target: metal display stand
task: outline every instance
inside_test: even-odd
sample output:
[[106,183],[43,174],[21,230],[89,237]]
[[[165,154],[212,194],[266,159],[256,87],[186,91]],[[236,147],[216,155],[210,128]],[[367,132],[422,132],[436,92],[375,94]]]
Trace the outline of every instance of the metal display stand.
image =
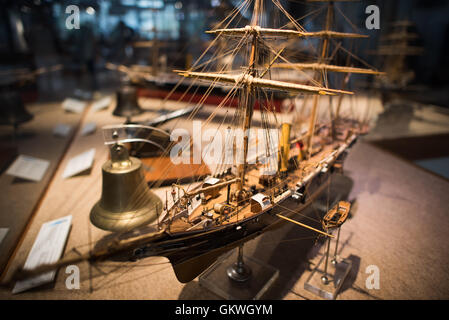
[[262,262],[254,258],[243,255],[243,245],[236,250],[228,254],[221,260],[215,264],[199,277],[199,284],[221,297],[228,300],[259,300],[265,292],[270,288],[279,276],[279,270]]
[[322,298],[330,300],[335,300],[344,282],[350,271],[353,263],[347,259],[341,259],[337,257],[339,239],[340,237],[340,228],[338,228],[338,233],[333,257],[329,265],[329,255],[331,238],[327,238],[327,246],[326,251],[322,256],[320,260],[304,284],[305,289]]

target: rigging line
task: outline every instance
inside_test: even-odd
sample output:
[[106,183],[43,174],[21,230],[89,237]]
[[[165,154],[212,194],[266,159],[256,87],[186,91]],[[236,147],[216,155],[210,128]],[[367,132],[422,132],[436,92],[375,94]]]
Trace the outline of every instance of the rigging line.
[[[239,201],[237,201],[236,210],[234,213],[234,215],[236,211],[240,212],[242,210],[246,207],[249,206],[249,203],[247,203],[247,199],[243,199]],[[270,191],[277,187],[281,186],[284,183],[282,182],[281,182],[276,185],[275,185],[271,188],[266,191]],[[242,204],[243,202],[243,207],[239,209],[240,204]],[[310,217],[309,219],[311,219]]]
[[[203,63],[197,66],[192,67],[191,70],[195,70],[206,64],[206,65],[210,63],[211,62],[211,58]],[[221,40],[222,36],[221,32],[216,38],[217,41]],[[217,55],[219,51],[224,51],[224,49],[221,49],[213,54],[213,57]],[[241,20],[242,18],[241,18],[237,21],[237,25]],[[232,49],[228,52],[232,52],[235,50],[233,49]],[[221,47],[219,44],[218,46],[219,50]],[[242,39],[238,40],[241,41]]]
[[[231,53],[231,55],[236,55],[239,50],[243,47],[244,43],[248,37],[248,35],[244,35],[246,36],[242,37],[237,45]],[[188,116],[187,120],[190,120],[194,118],[199,110],[202,106],[203,105],[202,102],[204,100],[200,100],[200,101],[189,116]],[[172,130],[177,125],[180,120],[181,119],[177,119],[173,125]],[[223,66],[222,71],[232,63],[233,62],[229,62],[229,64]],[[204,69],[206,67],[205,65]],[[194,79],[197,80],[199,79]],[[193,95],[192,98],[193,100]]]
[[[321,217],[318,217],[318,219],[315,219],[306,215],[302,214],[287,207],[285,207],[280,204],[276,204],[276,206],[278,206],[292,213],[297,214],[297,215],[310,220],[314,222],[321,223]],[[314,206],[311,203],[312,207]]]
[[[265,92],[261,89],[260,88],[257,92],[258,99],[261,113],[262,127],[263,131],[264,129],[264,134],[265,140],[266,146],[265,144],[266,150],[265,155],[269,162],[270,158],[268,157],[270,145],[269,140],[269,134],[268,123],[269,119],[267,117],[266,109],[268,105],[268,104],[263,105],[262,103],[262,99],[260,97],[260,92]],[[270,163],[266,164],[269,168],[270,164]]]
[[[224,22],[232,16],[233,16],[240,12],[240,9],[244,6],[246,6],[245,13],[248,6],[249,6],[252,1],[245,0],[245,1],[240,4],[239,6],[235,6],[234,8],[229,15],[216,25],[217,26],[212,29],[220,29],[222,24],[224,24]],[[247,2],[248,2],[247,5],[244,4]],[[227,27],[226,25],[225,29]]]
[[[203,96],[202,98],[199,102],[195,107],[192,113],[189,115],[188,120],[193,119],[196,115],[199,110],[199,108],[203,105],[205,101],[208,97],[212,91],[212,90],[217,82],[215,79],[211,84],[211,85]],[[235,51],[237,51],[243,46],[244,38],[242,38],[240,42],[240,45],[235,48]],[[168,152],[169,148],[167,148],[167,151],[162,155],[165,156],[169,153]],[[181,120],[179,119],[175,122],[177,123]],[[225,67],[224,65],[223,69]],[[168,173],[169,172],[165,173],[168,174]]]
[[[140,264],[136,265],[133,263],[136,268],[143,267],[153,266],[158,265],[167,265],[168,269],[170,262],[162,262],[160,263],[152,263],[148,264],[138,263]],[[314,239],[317,237],[315,236],[313,237],[304,237],[291,239],[287,239],[278,241],[280,243],[290,242],[297,241]],[[121,268],[125,268],[130,265],[128,264],[124,264],[122,265],[118,265],[119,270]],[[108,267],[108,264],[99,263],[95,263],[101,267]],[[260,242],[265,245],[270,244],[270,242],[264,242]],[[105,276],[112,274],[111,272],[107,272]],[[147,257],[147,258],[151,258],[155,256],[149,256],[151,257]],[[127,272],[131,271],[129,268]],[[143,258],[142,260],[138,262],[140,262],[144,260]],[[165,268],[161,270],[165,270],[166,268]],[[275,243],[273,242],[271,242],[271,243]]]
[[[179,86],[185,79],[186,78],[182,78],[163,100],[162,104],[165,104],[166,102],[176,90]],[[213,41],[212,41],[208,48],[205,50],[207,51],[213,46],[216,44],[214,43],[218,41],[218,37]],[[195,84],[195,83],[199,80],[195,79],[191,82],[193,82],[191,86]],[[195,63],[198,63],[202,58],[201,56]],[[189,88],[188,87],[187,92],[191,89]],[[182,99],[181,98],[177,100],[179,101],[178,102]],[[191,69],[195,68],[194,67],[193,65]],[[213,56],[217,54],[215,52]]]
[[[310,82],[317,86],[322,87],[322,85],[312,77],[308,74],[300,69],[298,69],[294,68],[297,70],[302,74],[306,76]],[[282,56],[279,56],[280,59],[289,64],[293,64],[292,63]],[[266,43],[267,48],[272,52],[275,54],[276,54],[276,52],[272,47],[267,44]]]
[[[309,16],[314,15],[325,9],[326,8],[321,6],[316,9],[311,11],[303,16],[295,20],[297,22],[298,22],[305,19]],[[290,22],[280,27],[280,29],[282,29],[287,28],[290,23]]]
[[[214,110],[208,118],[205,123],[206,125],[210,123],[213,119],[218,111],[219,108],[223,107],[224,103],[225,105],[229,99],[230,95],[232,95],[234,91],[235,91],[239,84],[236,83],[221,102],[220,103]],[[204,103],[204,100],[206,99],[202,99],[201,103]],[[213,80],[216,81],[218,80]]]
[[[264,134],[262,138],[264,140],[260,141],[259,140],[259,135],[257,138],[257,155],[262,154],[259,149],[259,147],[262,143],[265,150],[264,155],[266,159],[269,159],[269,151],[268,134],[268,130],[265,128],[263,128],[264,132],[263,131]],[[261,112],[262,124],[265,120],[266,122],[266,115],[264,110],[262,109],[261,108]]]
[[350,20],[342,11],[339,7],[340,6],[334,6],[341,15],[346,21],[353,29],[354,31],[359,32],[360,32],[360,31],[355,24],[353,24]]
[[[312,202],[311,206],[313,210],[316,217],[317,217],[321,222],[322,218],[319,213],[317,209],[313,204]],[[305,194],[307,197],[311,197],[310,192],[306,186],[305,193]],[[310,186],[310,183],[309,184]]]
[[332,53],[327,59],[328,61],[332,61],[337,53],[338,49],[339,50],[341,46],[341,41],[336,44],[338,45],[335,45],[335,47]]
[[[208,249],[198,249],[194,250],[190,249],[190,252],[196,253],[200,254],[204,252],[208,252]],[[187,259],[188,260],[194,259],[197,257],[195,257]],[[192,248],[192,246],[188,247],[186,248]],[[314,236],[313,238],[315,238]],[[176,265],[175,263],[174,265]]]
[[272,60],[269,65],[265,70],[259,77],[262,78],[264,77],[266,73],[270,71],[270,69],[274,63],[282,53],[285,49],[285,47],[283,47],[275,56]]
[[[222,101],[215,109],[214,111],[209,117],[206,121],[205,125],[207,125],[215,116],[218,111],[221,107],[226,104],[230,97],[234,97],[236,92],[237,84],[235,84],[233,88],[229,91],[227,95]],[[201,167],[197,169],[197,173],[198,171]],[[191,145],[187,146],[185,147],[187,148]],[[179,184],[179,180],[178,178],[178,182]]]
[[[237,149],[235,148],[236,146],[236,131],[240,129],[240,121],[242,116],[243,110],[243,106],[240,102],[237,108],[237,112],[234,113],[231,123],[229,138],[230,139],[229,143],[232,143],[232,150],[233,158],[237,155],[236,153]],[[241,90],[239,93],[240,97],[243,94]]]
[[[137,264],[135,264],[125,267],[118,267],[113,270],[110,272],[105,274],[104,277],[107,277],[108,275],[112,275],[117,272],[123,269],[125,269],[124,272],[121,273],[112,279],[111,280],[105,279],[99,283],[95,289],[95,290],[99,290],[107,283],[111,283],[116,280],[125,275],[129,272],[136,267]],[[89,265],[91,264],[89,261]],[[138,263],[141,262],[140,260]]]
[[336,237],[332,235],[314,228],[301,223],[297,221],[283,216],[279,214],[276,214],[278,217],[293,223],[308,229],[312,230],[316,232],[324,235],[331,238],[332,238]]
[[[193,70],[195,67],[199,62],[214,45],[215,47],[215,44],[218,40],[222,33],[220,33],[211,43],[207,48],[200,56],[197,60],[192,66],[191,70]],[[245,0],[241,5],[241,7],[246,7],[245,11],[249,6],[252,1],[253,0]],[[237,16],[237,12],[230,20],[226,25],[225,28],[227,28],[235,18]]]
[[[226,120],[227,119],[228,111],[227,111],[224,118],[222,122],[217,128],[216,133],[214,136],[214,137],[208,146],[212,148],[212,144],[215,140],[215,138],[221,127]],[[233,92],[231,96],[230,95],[230,99],[233,99],[237,91],[238,90],[232,90]],[[207,164],[202,164],[195,172],[195,174],[197,174],[199,170],[205,166]],[[217,113],[219,108],[220,108],[226,103],[224,99],[223,101],[223,104],[217,108],[216,107],[216,111]],[[199,181],[201,177],[198,177],[196,182],[200,182]],[[178,179],[177,182],[178,185],[180,180],[180,179]],[[209,150],[205,150],[206,153]]]
[[[235,129],[231,129],[230,132],[227,129],[226,139],[228,140],[225,140],[225,144],[224,148],[225,148],[225,152],[223,155],[223,161],[217,169],[217,172],[224,172],[224,168],[231,164],[228,163],[225,163],[224,159],[225,159],[227,154],[226,153],[228,149],[226,149],[226,145],[227,146],[232,143],[232,145],[234,144],[233,137],[235,137]],[[232,123],[234,123],[235,119],[235,115],[234,113],[234,118],[232,119]],[[233,153],[234,156],[234,150],[232,153]],[[236,91],[235,95],[237,93]]]
[[[236,201],[237,205],[237,210],[242,210],[246,207],[249,206],[249,202],[248,204],[247,201],[249,199],[243,199],[239,201]],[[281,182],[275,185],[274,185],[270,188],[265,191],[270,191],[275,189],[283,184],[283,181],[281,181]],[[238,205],[239,207],[242,202],[244,204],[242,208],[240,209],[238,209]],[[308,218],[311,219],[313,218]],[[278,205],[277,203],[276,205]]]
[[258,244],[267,245],[273,244],[275,245],[281,243],[291,242],[308,240],[315,239],[318,237],[316,236],[312,236],[308,237],[302,237],[291,239],[287,239],[276,241],[264,241],[262,240],[258,242]]
[[[317,10],[315,10],[315,13],[304,23],[305,25],[310,23],[316,19],[327,7],[319,5]],[[316,57],[314,56],[318,55],[318,48],[315,47],[312,42],[310,38],[304,38],[305,42],[308,44],[308,48],[311,49],[314,54],[313,56]]]
[[[205,101],[212,91],[214,85],[211,85],[208,89],[208,90],[201,100],[198,105],[201,105]],[[166,177],[166,176],[172,168],[174,164],[172,164],[165,168],[164,175],[160,177],[162,178]],[[158,181],[157,181],[150,186],[150,188],[154,187],[157,188],[162,184],[162,180]],[[190,144],[186,144],[182,150],[183,151],[190,147]],[[163,156],[168,154],[170,148],[167,148],[167,149]],[[169,147],[174,145],[176,143],[171,143]]]
[[[199,64],[197,68],[203,67],[206,66],[211,63],[224,57],[233,53],[234,53],[235,49],[231,49],[227,51],[222,50],[225,52],[218,55],[218,53],[215,53],[216,56],[200,64]],[[197,69],[192,69],[195,70]]]
[[[262,89],[260,89],[259,92],[259,98],[261,102],[263,100],[261,99],[260,98],[260,92],[264,93],[266,104],[264,105],[261,104],[261,111],[263,111],[264,118],[263,127],[264,125],[265,134],[265,138],[268,164],[267,165],[268,169],[276,170],[275,166],[275,164],[271,162],[271,154],[272,154],[276,153],[275,146],[271,136],[270,131],[269,129],[272,128],[272,124],[269,120],[269,113],[270,111],[269,106],[270,106],[266,92]],[[277,119],[275,119],[275,123],[277,123]]]
[[[186,90],[183,94],[178,100],[177,102],[181,102],[187,93],[188,93],[195,83],[195,81],[192,81],[188,88]],[[194,92],[192,93],[191,97],[187,103],[187,105],[189,105],[195,96],[198,91],[200,87],[201,86],[196,86],[196,88]],[[176,119],[176,120],[172,127],[171,128],[171,132],[176,127],[180,120],[181,119]],[[141,150],[144,146],[145,145],[144,143],[140,143],[138,149],[136,150],[137,152]],[[146,139],[149,140],[150,136],[151,138],[152,131],[146,135]],[[194,111],[193,109],[192,112]]]
[[[297,70],[302,74],[306,76],[306,79],[307,77],[309,81],[317,86],[322,87],[321,83],[320,83],[314,79],[308,74],[301,69],[294,68]],[[273,53],[276,54],[276,51],[270,46],[266,43],[265,42],[266,47]],[[293,64],[285,58],[286,57],[280,56],[279,57],[279,58],[288,64]]]
[[[114,281],[117,281],[120,277],[124,276],[133,269],[137,267],[137,265],[133,265],[135,266],[128,268],[125,272],[111,280],[105,280],[101,288],[97,288],[97,290],[101,289],[105,290],[103,289],[113,288],[114,286],[118,286],[144,278],[156,273],[166,270],[170,266],[165,266],[148,274],[149,273],[145,273],[145,274],[134,279],[132,279],[114,284],[111,283]],[[112,284],[111,285],[108,286],[108,284]]]
[[[221,146],[221,161],[218,163],[212,176],[216,176],[219,173],[223,172],[225,164],[224,165],[226,154],[226,147],[227,143],[226,142],[227,137],[225,134],[225,140],[223,144],[223,140],[222,139]],[[227,110],[223,119],[222,123],[218,126],[217,131],[218,134],[218,131],[225,122],[227,120],[228,112],[229,114],[228,110]],[[234,97],[233,95],[232,99]],[[223,147],[224,144],[224,148]]]
[[[357,56],[348,50],[343,47],[341,47],[341,51],[342,50],[356,60],[360,62],[365,65],[365,66],[374,70],[377,70],[377,68],[376,68],[361,58]],[[333,43],[335,40],[332,39]]]
[[295,20],[283,7],[278,0],[272,0],[272,1],[285,16],[291,21],[293,25],[298,31],[305,32],[306,30],[298,23]]
[[[269,114],[272,114],[275,124],[279,124],[275,110],[272,109],[274,108],[267,108],[271,105],[268,103],[266,108],[265,106],[265,110],[267,110],[267,120],[269,120]],[[267,131],[268,136],[269,134],[270,149],[273,152],[277,152],[275,149],[276,145],[275,144],[272,140],[268,130]],[[268,102],[269,99],[267,94],[266,91],[265,91],[261,89],[265,97],[266,101]],[[268,124],[268,121],[267,122]],[[270,124],[271,126],[271,123]],[[268,126],[267,127],[268,129]]]
[[[270,156],[268,159],[272,161],[271,164],[272,170],[276,171],[278,168],[278,164],[279,144],[280,135],[279,130],[279,124],[276,129],[277,129],[275,137],[272,137],[272,136],[269,130],[267,130],[268,139]],[[273,116],[275,122],[278,123],[277,117],[275,111],[272,109],[268,109],[267,116],[268,119],[271,113],[272,117]],[[266,95],[265,91],[264,94]]]
[[[192,101],[196,95],[200,87],[201,86],[196,86],[196,88],[192,94],[191,97],[187,103],[188,106]],[[182,101],[185,96],[195,83],[196,82],[192,82],[185,92],[180,98],[178,102]],[[181,119],[177,119],[171,128],[171,130],[172,132],[174,128],[177,127],[178,124],[180,120]],[[192,112],[196,111],[196,109],[195,107],[192,111]],[[189,116],[187,118],[189,121]]]
[[[210,49],[212,47],[213,47],[218,40],[219,38],[219,36],[218,36],[210,43],[208,47],[203,53],[197,60],[193,65],[191,68],[191,70],[195,68],[195,67],[199,62],[205,55]],[[169,93],[164,99],[162,103],[163,104],[165,104],[171,96],[177,89],[182,83],[185,79],[186,78],[182,78]],[[229,25],[235,17],[235,15],[229,22],[226,27],[229,26]],[[192,84],[193,85],[196,81],[195,79]],[[243,2],[242,6],[244,4]]]

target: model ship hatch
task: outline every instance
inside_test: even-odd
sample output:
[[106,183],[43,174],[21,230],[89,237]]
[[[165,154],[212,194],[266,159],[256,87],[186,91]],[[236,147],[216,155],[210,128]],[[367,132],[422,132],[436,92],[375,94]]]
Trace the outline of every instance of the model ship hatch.
[[[210,177],[206,179],[203,184],[203,188],[205,189],[204,194],[205,198],[208,199],[217,197],[219,194],[219,186],[217,186],[220,183],[220,180],[216,178]],[[213,188],[215,186],[217,187]]]
[[264,211],[269,208],[273,206],[272,205],[270,198],[266,195],[262,193],[259,193],[251,197],[251,212],[253,213],[257,213],[263,211]]

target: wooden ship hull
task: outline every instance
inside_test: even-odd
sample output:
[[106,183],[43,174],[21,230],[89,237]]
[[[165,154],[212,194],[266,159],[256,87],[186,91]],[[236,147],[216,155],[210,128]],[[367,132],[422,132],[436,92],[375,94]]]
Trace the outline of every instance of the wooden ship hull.
[[[219,256],[255,238],[265,232],[277,229],[283,225],[288,217],[295,217],[295,221],[300,223],[307,218],[304,212],[315,200],[327,190],[332,176],[342,172],[343,163],[348,151],[356,141],[357,135],[353,134],[336,149],[335,145],[326,150],[321,151],[315,156],[322,158],[321,165],[312,170],[308,170],[305,178],[299,180],[294,171],[285,177],[286,187],[273,202],[272,206],[257,213],[251,213],[249,203],[242,209],[241,214],[246,210],[247,215],[233,221],[232,218],[222,220],[218,214],[214,219],[215,223],[206,227],[202,225],[195,227],[191,217],[179,217],[175,220],[170,221],[167,227],[154,239],[125,253],[128,259],[135,260],[153,256],[164,256],[170,260],[178,280],[183,283],[190,282],[215,262]],[[194,210],[189,216],[200,215],[201,214]],[[218,203],[220,197],[210,200]],[[135,238],[135,232],[129,236]]]
[[[326,190],[330,176],[334,173],[329,173],[322,176],[316,177],[309,187],[311,196],[302,204],[288,196],[282,203],[282,205],[290,208],[295,208],[295,212],[286,212],[284,208],[276,206],[267,211],[240,221],[206,231],[200,230],[174,233],[166,232],[163,237],[155,242],[134,250],[130,259],[144,258],[150,256],[165,256],[170,260],[178,280],[183,283],[190,282],[203,272],[216,261],[219,256],[257,237],[265,232],[275,230],[287,222],[276,215],[281,214],[288,217],[297,213],[301,214],[317,198]],[[301,221],[305,217],[295,219]]]

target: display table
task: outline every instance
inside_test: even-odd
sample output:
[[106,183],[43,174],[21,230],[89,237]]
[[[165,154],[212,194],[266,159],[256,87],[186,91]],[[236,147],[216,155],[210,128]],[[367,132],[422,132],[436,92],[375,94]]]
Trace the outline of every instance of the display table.
[[[6,265],[29,222],[32,218],[55,172],[59,166],[63,156],[76,132],[76,128],[81,123],[82,114],[70,113],[64,111],[60,102],[40,103],[26,105],[30,112],[34,114],[33,120],[20,126],[16,137],[13,136],[13,127],[0,126],[0,145],[16,149],[16,155],[22,154],[50,161],[50,165],[41,181],[37,182],[28,181],[5,174],[7,166],[0,176],[0,227],[9,229],[7,235],[0,244],[0,273]],[[58,137],[52,134],[54,127],[59,123],[71,126],[73,130],[65,137]],[[8,161],[8,166],[13,162]]]
[[[337,299],[449,299],[449,255],[449,205],[447,201],[449,182],[362,141],[358,142],[352,150],[345,165],[346,175],[334,178],[331,191],[334,196],[355,200],[351,216],[342,229],[339,255],[352,261],[352,270]],[[23,264],[43,223],[69,215],[73,216],[72,228],[65,251],[65,257],[73,256],[91,249],[94,243],[108,234],[94,227],[89,220],[90,209],[100,197],[101,185],[101,167],[108,157],[108,150],[103,144],[101,131],[90,136],[76,136],[55,174],[47,192],[27,230],[9,267],[8,272]],[[218,299],[215,295],[200,286],[197,279],[187,284],[179,283],[167,259],[162,257],[152,257],[134,262],[110,261],[91,266],[86,263],[79,264],[81,279],[80,289],[68,290],[65,284],[67,276],[64,268],[59,271],[54,285],[16,295],[5,289],[0,290],[0,299]],[[292,224],[287,224],[277,231],[266,233],[245,245],[245,255],[254,257],[280,270],[279,277],[272,288],[263,298],[282,299],[312,299],[316,297],[304,290],[304,282],[319,249],[320,241],[316,242],[316,234]],[[96,148],[95,162],[90,173],[66,179],[61,176],[69,159],[91,148]],[[98,126],[121,122],[111,115],[111,106],[110,110],[87,114],[83,122],[96,122]],[[366,268],[371,265],[379,266],[380,274],[380,290],[370,290],[365,287]],[[167,128],[176,127],[191,127],[186,119],[180,119],[166,124]],[[164,107],[175,110],[181,106],[173,102]],[[152,190],[163,197],[167,188]],[[143,120],[151,116],[151,112],[140,116]],[[149,100],[145,102],[149,106],[158,102]]]

